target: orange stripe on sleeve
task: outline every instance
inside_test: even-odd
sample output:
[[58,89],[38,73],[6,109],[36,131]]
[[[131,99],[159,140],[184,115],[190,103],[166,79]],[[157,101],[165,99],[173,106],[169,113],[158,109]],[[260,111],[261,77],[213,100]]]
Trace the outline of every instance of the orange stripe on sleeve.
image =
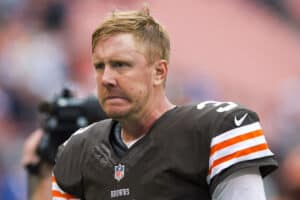
[[54,197],[58,197],[68,199],[74,199],[75,197],[66,193],[62,193],[58,191],[52,191],[52,196]]
[[239,135],[230,139],[224,141],[214,145],[211,149],[210,152],[210,156],[212,156],[215,152],[227,147],[243,141],[263,135],[263,132],[260,128],[260,130],[258,130],[243,134],[244,135]]
[[212,169],[218,165],[230,160],[236,158],[250,154],[256,152],[268,149],[269,148],[267,144],[265,143],[263,144],[261,144],[244,149],[223,157],[214,161],[209,169],[209,173],[207,174],[211,174]]
[[56,179],[55,176],[52,176],[52,183],[56,183]]

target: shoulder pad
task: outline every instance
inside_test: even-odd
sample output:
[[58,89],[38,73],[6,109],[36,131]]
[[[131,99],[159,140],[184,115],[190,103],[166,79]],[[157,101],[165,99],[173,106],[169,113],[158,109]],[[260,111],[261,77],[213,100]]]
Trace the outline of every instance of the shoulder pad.
[[54,167],[54,175],[57,181],[57,183],[64,191],[68,193],[76,196],[81,197],[83,193],[81,185],[82,181],[82,176],[81,169],[83,165],[86,152],[90,143],[96,139],[103,137],[102,130],[108,130],[103,127],[108,127],[111,123],[110,119],[94,123],[89,126],[85,128],[80,129],[76,132],[69,138],[67,142],[60,146],[56,158],[56,163]]

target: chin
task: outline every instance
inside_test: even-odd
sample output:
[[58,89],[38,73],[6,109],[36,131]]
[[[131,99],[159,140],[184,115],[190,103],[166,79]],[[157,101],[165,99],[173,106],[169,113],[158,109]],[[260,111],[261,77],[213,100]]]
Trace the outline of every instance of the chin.
[[108,117],[115,120],[120,120],[125,118],[127,116],[125,115],[115,113],[111,114],[109,114]]
[[117,110],[119,111],[115,110],[110,110],[106,111],[106,113],[109,118],[116,119],[116,120],[121,119],[127,116],[128,112],[127,111],[123,111]]

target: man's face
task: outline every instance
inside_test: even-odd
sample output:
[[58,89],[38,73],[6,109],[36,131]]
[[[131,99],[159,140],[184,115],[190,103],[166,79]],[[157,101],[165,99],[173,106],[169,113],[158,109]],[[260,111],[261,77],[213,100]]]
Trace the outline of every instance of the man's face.
[[99,101],[102,107],[109,117],[116,119],[121,119],[131,117],[137,118],[142,116],[151,104],[151,97],[153,97],[153,66],[148,64],[146,58],[136,42],[131,34],[119,34],[103,40],[98,41],[93,53],[93,62],[95,67]]

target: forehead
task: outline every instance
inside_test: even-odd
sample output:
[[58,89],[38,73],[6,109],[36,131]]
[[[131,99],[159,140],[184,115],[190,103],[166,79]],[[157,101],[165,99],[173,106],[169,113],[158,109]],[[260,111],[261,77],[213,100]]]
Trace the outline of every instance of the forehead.
[[124,55],[141,54],[144,56],[142,45],[139,44],[136,40],[132,34],[126,33],[121,33],[123,34],[119,34],[111,36],[101,40],[97,41],[95,48],[93,52],[93,59],[94,61],[100,59],[105,59],[109,57],[121,56]]

